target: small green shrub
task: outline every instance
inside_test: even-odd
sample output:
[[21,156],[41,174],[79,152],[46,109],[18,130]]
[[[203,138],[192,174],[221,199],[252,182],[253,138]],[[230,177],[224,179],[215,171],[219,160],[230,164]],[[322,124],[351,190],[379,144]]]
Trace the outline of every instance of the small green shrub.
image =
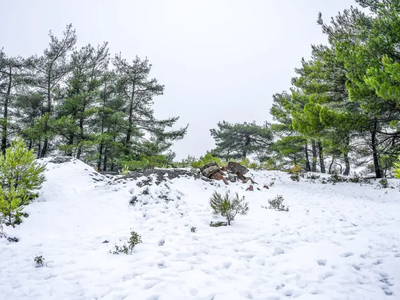
[[[271,209],[273,209],[279,211],[284,211],[288,212],[289,210],[290,209],[283,204],[284,199],[282,195],[278,195],[273,199],[268,200],[269,206],[268,208]],[[267,208],[266,207],[263,206],[263,208]]]
[[131,253],[132,253],[135,246],[141,243],[142,243],[141,236],[134,231],[131,231],[131,235],[128,241],[128,247]]
[[248,203],[244,201],[244,197],[240,200],[238,193],[235,193],[235,196],[231,198],[229,193],[227,191],[224,197],[222,195],[215,191],[212,196],[209,203],[215,214],[218,214],[226,218],[229,226],[237,214],[243,215],[247,214],[248,210]]
[[212,222],[211,220],[210,225],[210,227],[217,227],[228,226],[228,224],[229,223],[220,221],[216,222]]
[[114,250],[110,250],[109,253],[113,254],[118,255],[121,253],[128,254],[132,254],[133,251],[136,245],[142,243],[141,236],[134,231],[131,231],[131,235],[127,242],[126,244],[126,242],[121,246],[115,245],[115,249]]
[[400,157],[399,155],[398,161],[394,163],[394,175],[395,177],[400,179]]
[[44,265],[45,258],[44,258],[42,254],[38,255],[36,255],[34,259],[34,263],[35,262],[37,267],[43,267]]
[[300,181],[300,177],[299,174],[291,174],[290,177],[292,181],[296,181],[299,182]]
[[116,255],[119,255],[120,253],[129,254],[129,250],[127,245],[126,244],[125,242],[122,246],[115,245],[115,249],[114,250],[110,250],[109,253]]
[[382,179],[379,181],[379,185],[380,184],[382,188],[388,188],[389,184],[388,186],[388,180],[386,179]]
[[357,173],[354,173],[353,177],[349,178],[348,181],[354,183],[358,183],[360,182],[360,178]]
[[335,184],[339,182],[345,182],[347,181],[344,177],[340,176],[336,173],[334,173],[334,175],[333,173],[329,179],[329,181],[333,184]]
[[36,196],[35,191],[41,188],[42,183],[45,181],[44,173],[45,169],[45,165],[39,165],[35,160],[33,150],[28,151],[28,150],[24,142],[21,138],[17,137],[6,151],[6,155],[0,154],[0,213],[5,217],[5,225],[9,225],[14,226],[22,222],[21,216],[23,216],[22,210],[25,205],[28,205],[30,200]]
[[193,162],[191,166],[194,168],[200,168],[209,163],[213,162],[217,163],[218,166],[221,166],[222,164],[222,162],[220,158],[212,156],[211,154],[206,154],[204,157],[197,161]]
[[319,179],[320,177],[321,176],[314,174],[310,174],[312,175],[307,176],[307,179],[312,180],[310,181],[315,182],[315,180]]
[[119,174],[124,176],[128,174],[129,172],[129,168],[126,164],[120,172],[121,173]]
[[168,163],[166,156],[162,155],[150,156],[146,155],[142,154],[144,155],[140,155],[137,159],[128,160],[126,159],[122,159],[118,161],[118,165],[123,165],[124,167],[123,171],[125,170],[126,172],[131,171],[147,169],[153,169],[157,167],[160,168],[165,168],[169,166]]

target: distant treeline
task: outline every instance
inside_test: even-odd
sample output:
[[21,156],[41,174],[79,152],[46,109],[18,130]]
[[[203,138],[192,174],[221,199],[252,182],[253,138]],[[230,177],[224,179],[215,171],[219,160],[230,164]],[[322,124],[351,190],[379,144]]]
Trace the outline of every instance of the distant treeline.
[[[400,38],[400,2],[396,0],[356,0],[357,3],[369,12],[352,7],[339,14],[326,24],[320,15],[317,22],[329,41],[329,45],[312,45],[311,60],[301,60],[301,68],[295,69],[297,76],[291,80],[292,86],[290,90],[273,95],[273,105],[270,111],[276,123],[258,128],[264,130],[263,135],[247,129],[247,149],[251,149],[272,166],[300,164],[305,171],[338,172],[348,175],[352,164],[366,166],[379,178],[387,176],[400,154]],[[227,156],[218,145],[223,146],[226,140],[221,131],[213,130],[212,135],[216,134],[217,148],[211,152],[215,155]],[[249,136],[266,137],[268,131],[274,137],[264,140],[264,146],[256,147],[256,143]],[[220,123],[219,127],[225,131],[227,124]],[[248,152],[242,149],[236,155]]]
[[26,141],[29,148],[36,151],[38,159],[59,151],[66,155],[77,157],[95,166],[100,170],[112,170],[118,164],[123,166],[125,161],[136,159],[141,155],[154,156],[161,154],[174,155],[168,151],[173,141],[183,138],[188,127],[177,130],[169,130],[179,117],[162,120],[156,120],[152,107],[154,96],[163,94],[164,86],[158,83],[156,79],[148,78],[152,66],[147,59],[136,58],[130,63],[117,54],[112,60],[106,43],[95,47],[88,45],[80,49],[74,48],[78,37],[70,24],[60,40],[50,32],[50,43],[41,56],[34,56],[26,58],[8,56],[0,48],[0,122],[1,150],[3,154],[16,134],[20,136]]

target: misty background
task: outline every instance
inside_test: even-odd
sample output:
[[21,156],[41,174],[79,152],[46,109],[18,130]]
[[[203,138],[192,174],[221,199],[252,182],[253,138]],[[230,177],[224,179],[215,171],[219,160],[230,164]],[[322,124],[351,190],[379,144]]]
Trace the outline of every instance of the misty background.
[[176,129],[190,123],[187,135],[183,140],[176,142],[172,148],[179,160],[189,155],[200,156],[215,147],[209,129],[216,128],[217,122],[224,120],[234,123],[255,121],[260,125],[273,119],[269,113],[273,94],[290,88],[290,79],[295,75],[293,66],[300,66],[301,57],[309,58],[312,44],[326,43],[326,38],[316,23],[319,11],[326,21],[355,2],[347,0],[289,0],[283,1],[261,0],[242,1],[232,0],[205,0],[199,1],[177,0],[116,1],[92,0],[79,1],[75,0],[64,1],[44,0],[40,1],[0,0],[0,45],[7,55],[27,57],[36,54],[40,55],[49,43],[48,33],[51,29],[56,36],[61,37],[66,25],[71,23],[77,32],[79,48],[89,43],[95,46],[104,41],[108,42],[111,54],[119,53],[130,61],[137,55],[142,58],[147,57],[153,66],[150,77],[154,77],[165,86],[165,94],[154,98],[155,117],[160,118],[180,116]]

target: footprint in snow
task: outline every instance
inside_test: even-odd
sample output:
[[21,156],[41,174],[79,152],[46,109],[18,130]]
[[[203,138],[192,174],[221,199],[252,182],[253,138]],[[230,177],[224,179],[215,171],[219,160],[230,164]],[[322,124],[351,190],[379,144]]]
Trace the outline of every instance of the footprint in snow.
[[317,260],[318,265],[323,266],[325,266],[327,262],[327,260],[325,259],[321,259]]
[[343,253],[343,254],[339,256],[346,258],[347,257],[349,257],[355,254],[351,252],[345,252],[347,253]]
[[321,278],[324,280],[330,277],[332,277],[336,274],[333,272],[327,272],[323,274],[322,273]]
[[372,264],[375,265],[379,265],[383,263],[383,260],[380,259],[376,261]]

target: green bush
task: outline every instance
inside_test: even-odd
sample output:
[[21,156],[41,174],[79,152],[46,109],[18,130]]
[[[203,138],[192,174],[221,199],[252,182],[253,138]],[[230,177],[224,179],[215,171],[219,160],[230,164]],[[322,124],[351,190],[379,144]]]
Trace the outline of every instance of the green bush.
[[244,196],[241,200],[237,192],[232,199],[227,191],[224,197],[220,194],[215,191],[212,196],[210,200],[210,205],[213,210],[215,214],[219,214],[227,219],[228,225],[231,225],[231,221],[233,221],[236,215],[239,214],[243,215],[247,214],[248,210],[248,203],[244,201]]
[[126,242],[121,246],[115,245],[115,249],[114,250],[110,250],[109,253],[116,255],[118,255],[121,253],[127,254],[131,254],[133,251],[136,245],[142,243],[141,237],[139,234],[132,230],[131,233],[131,235],[127,242],[126,244]]
[[389,186],[387,179],[381,179],[379,182],[383,189],[384,188],[388,188]]
[[44,258],[42,254],[40,255],[36,255],[34,259],[34,263],[35,262],[37,267],[43,267],[44,265],[45,258]]
[[123,159],[118,162],[119,165],[123,166],[124,170],[128,170],[127,169],[131,171],[147,169],[153,169],[157,167],[160,168],[164,168],[169,166],[167,160],[167,158],[163,155],[152,156],[144,155],[140,155],[137,159],[133,160],[127,160]]
[[0,154],[0,213],[5,217],[5,224],[14,226],[21,223],[21,219],[23,207],[28,204],[29,204],[29,200],[37,196],[33,193],[40,189],[42,184],[45,180],[44,173],[45,169],[45,165],[40,165],[35,161],[35,157],[32,150],[28,151],[25,144],[21,138],[17,137],[6,151],[5,155]]
[[[272,209],[280,211],[284,211],[288,212],[289,210],[290,209],[283,204],[284,199],[282,195],[278,195],[273,199],[268,200],[269,205],[269,209]],[[267,207],[262,207],[265,208]]]
[[206,154],[204,157],[197,161],[193,162],[191,166],[194,168],[200,168],[209,163],[213,162],[217,163],[218,166],[221,166],[222,164],[222,162],[220,158],[212,156],[211,154]]
[[395,164],[394,162],[394,175],[395,177],[400,179],[400,156],[399,156],[398,160]]

